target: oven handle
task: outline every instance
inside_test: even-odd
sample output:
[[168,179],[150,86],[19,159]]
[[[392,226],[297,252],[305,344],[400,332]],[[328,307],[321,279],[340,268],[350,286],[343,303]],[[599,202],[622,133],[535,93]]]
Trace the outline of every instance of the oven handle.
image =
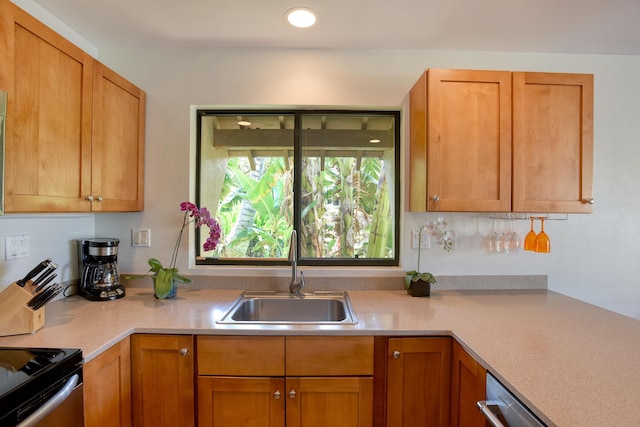
[[504,425],[492,411],[490,410],[489,405],[496,405],[500,402],[492,401],[477,401],[477,405],[479,409],[483,414],[487,420],[489,422],[495,427],[505,427]]
[[74,374],[67,382],[64,387],[43,405],[36,410],[16,427],[34,427],[43,419],[57,408],[72,392],[79,382],[79,374]]

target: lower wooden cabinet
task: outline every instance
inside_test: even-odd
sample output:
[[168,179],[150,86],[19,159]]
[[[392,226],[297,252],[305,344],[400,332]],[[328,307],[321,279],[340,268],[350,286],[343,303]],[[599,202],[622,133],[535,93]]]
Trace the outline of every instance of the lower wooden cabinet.
[[387,362],[386,427],[411,426],[437,426],[448,427],[450,420],[451,362],[452,341],[449,337],[419,338],[388,338]]
[[127,337],[84,365],[83,369],[84,381],[83,391],[84,395],[84,427],[131,427],[131,376],[130,353],[130,339]]
[[454,340],[452,352],[452,381],[451,404],[451,426],[468,427],[485,427],[486,422],[484,417],[477,407],[475,403],[481,400],[485,400],[486,392],[486,369],[475,360],[472,356],[468,354],[458,342]]
[[132,383],[133,426],[166,427],[183,426],[187,427],[195,425],[195,400],[194,353],[193,336],[187,335],[156,335],[136,334],[131,337]]
[[485,397],[486,370],[454,340],[448,337],[292,336],[206,336],[135,334],[110,348],[84,366],[85,427],[169,426],[230,427],[334,427],[366,427],[441,426],[482,427],[486,424],[475,403]]
[[323,426],[358,427],[371,427],[373,422],[373,337],[224,337],[200,336],[198,340],[198,426],[218,427],[274,427],[319,427]]

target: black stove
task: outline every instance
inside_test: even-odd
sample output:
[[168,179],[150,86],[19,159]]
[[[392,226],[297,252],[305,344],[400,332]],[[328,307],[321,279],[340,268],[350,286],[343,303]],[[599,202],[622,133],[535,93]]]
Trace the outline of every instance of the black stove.
[[75,374],[79,374],[81,383],[82,377],[82,353],[80,349],[14,348],[0,347],[0,409],[0,427],[15,426],[39,407],[64,386],[68,378]]

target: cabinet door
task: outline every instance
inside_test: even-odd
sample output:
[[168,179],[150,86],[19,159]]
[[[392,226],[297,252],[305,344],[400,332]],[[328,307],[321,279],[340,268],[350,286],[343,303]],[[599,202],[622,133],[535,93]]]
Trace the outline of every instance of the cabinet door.
[[144,151],[146,96],[144,92],[102,64],[96,63],[94,77],[92,160],[92,185],[91,194],[95,201],[92,205],[93,211],[142,211],[144,206]]
[[513,158],[514,164],[513,185],[513,210],[519,212],[564,212],[587,213],[591,212],[593,164],[593,75],[576,74],[514,72],[513,77]]
[[451,338],[390,338],[388,343],[387,360],[387,427],[406,426],[449,426],[450,412],[451,370]]
[[138,334],[131,337],[132,376],[133,426],[161,427],[188,426],[194,425],[195,412],[194,393],[194,371],[193,336],[171,335],[148,335]]
[[285,389],[284,378],[246,377],[211,377],[199,376],[198,381],[198,426],[203,427],[283,427],[285,423]]
[[43,212],[90,211],[90,203],[84,199],[89,193],[91,181],[90,171],[91,153],[92,77],[94,60],[89,55],[19,8],[4,0],[0,6],[2,10],[0,21],[2,44],[0,51],[0,70],[1,88],[8,91],[8,107],[6,128],[5,165],[5,206],[7,212]]
[[322,427],[326,426],[339,427],[371,427],[373,414],[373,377],[307,377],[295,378],[287,377],[286,382],[286,427]]
[[85,427],[102,427],[106,426],[119,427],[131,427],[131,378],[130,355],[130,343],[129,338],[125,338],[101,354],[84,365],[83,369],[84,381],[84,423]]
[[502,71],[483,71],[428,69],[410,91],[410,185],[409,210],[414,212],[435,211],[510,211],[511,204],[511,73]]
[[458,342],[454,341],[452,353],[452,383],[451,406],[451,426],[470,427],[485,427],[485,419],[481,412],[477,409],[476,402],[486,399],[486,370],[470,355],[466,352]]

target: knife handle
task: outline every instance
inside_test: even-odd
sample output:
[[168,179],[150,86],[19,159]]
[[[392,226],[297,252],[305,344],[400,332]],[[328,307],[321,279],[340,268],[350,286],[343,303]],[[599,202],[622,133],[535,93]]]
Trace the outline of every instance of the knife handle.
[[19,286],[24,287],[28,281],[32,279],[48,266],[52,261],[50,258],[47,258],[34,267],[34,268],[21,279],[16,282]]
[[58,274],[54,273],[46,278],[44,281],[35,288],[34,293],[36,293],[40,291],[46,287],[57,275]]
[[36,286],[38,285],[45,279],[54,271],[57,269],[58,265],[55,263],[50,263],[38,277],[34,279],[31,285],[32,286]]

